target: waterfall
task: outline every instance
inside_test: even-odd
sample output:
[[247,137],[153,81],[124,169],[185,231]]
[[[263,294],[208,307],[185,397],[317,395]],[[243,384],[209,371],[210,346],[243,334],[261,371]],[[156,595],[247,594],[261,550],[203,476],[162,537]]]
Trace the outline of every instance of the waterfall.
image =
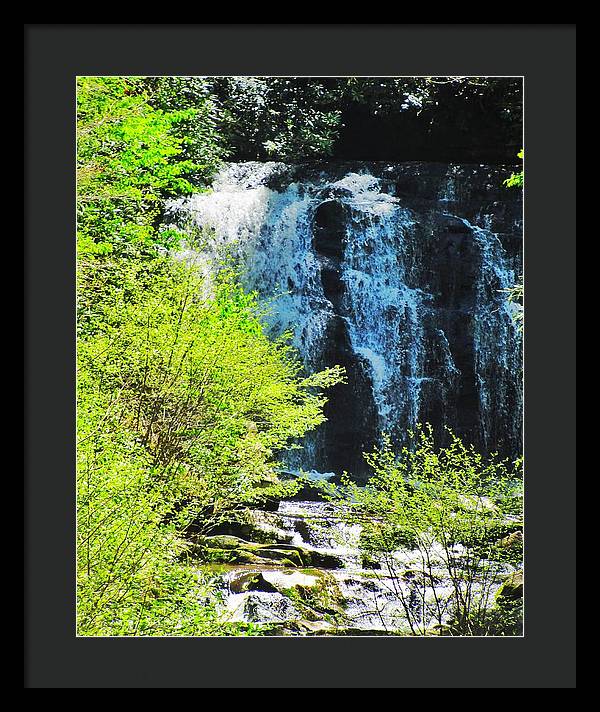
[[503,290],[515,283],[521,264],[520,211],[508,215],[502,199],[500,171],[487,167],[414,163],[396,164],[373,163],[302,165],[251,162],[226,165],[216,179],[212,190],[169,203],[168,220],[179,226],[212,230],[210,240],[189,245],[179,257],[193,260],[209,276],[226,253],[238,260],[246,287],[255,291],[272,306],[268,325],[275,335],[289,330],[308,370],[338,364],[346,367],[349,383],[332,388],[325,413],[328,420],[304,447],[299,464],[306,469],[340,472],[345,469],[360,478],[365,471],[361,453],[374,445],[384,431],[399,441],[419,420],[431,422],[442,441],[446,425],[484,452],[496,451],[516,458],[521,449],[521,343]]

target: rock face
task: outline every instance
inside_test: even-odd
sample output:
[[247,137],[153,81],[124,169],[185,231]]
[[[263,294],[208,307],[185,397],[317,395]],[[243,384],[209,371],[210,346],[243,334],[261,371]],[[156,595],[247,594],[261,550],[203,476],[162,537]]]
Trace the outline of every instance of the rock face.
[[325,422],[290,467],[338,472],[346,470],[359,480],[367,475],[361,453],[371,448],[384,430],[399,440],[418,422],[431,422],[439,439],[444,441],[446,425],[485,454],[496,450],[503,456],[518,457],[522,448],[521,340],[504,290],[514,284],[521,273],[522,236],[520,194],[501,185],[511,168],[411,162],[398,164],[366,163],[289,166],[279,163],[230,164],[220,175],[211,194],[196,195],[170,205],[172,222],[192,222],[216,230],[209,249],[187,251],[181,257],[193,259],[210,275],[224,249],[231,251],[242,261],[245,284],[273,302],[271,326],[275,334],[290,329],[308,368],[316,369],[338,364],[346,368],[348,382],[330,389]]

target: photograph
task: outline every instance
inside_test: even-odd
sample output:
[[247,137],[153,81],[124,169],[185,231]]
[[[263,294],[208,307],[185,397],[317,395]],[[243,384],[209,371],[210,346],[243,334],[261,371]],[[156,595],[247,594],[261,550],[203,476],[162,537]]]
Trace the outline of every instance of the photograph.
[[74,631],[75,637],[287,637],[522,638],[527,630],[525,578],[527,475],[524,454],[524,353],[527,222],[524,218],[527,93],[523,75],[440,76],[133,75],[77,73],[71,117],[76,156],[76,194],[72,197],[76,228],[76,425]]

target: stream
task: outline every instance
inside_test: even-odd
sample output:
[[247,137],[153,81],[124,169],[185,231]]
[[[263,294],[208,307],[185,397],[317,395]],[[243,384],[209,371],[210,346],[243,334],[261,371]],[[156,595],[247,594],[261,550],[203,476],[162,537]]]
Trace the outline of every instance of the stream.
[[[281,501],[276,511],[255,510],[252,515],[255,527],[271,541],[317,556],[327,565],[293,568],[275,563],[214,565],[206,567],[216,579],[222,597],[221,614],[226,621],[251,623],[267,627],[273,635],[409,635],[417,630],[433,634],[449,622],[453,590],[442,547],[430,546],[433,576],[424,583],[425,563],[419,550],[401,549],[386,557],[364,557],[359,550],[360,525],[347,523],[332,503],[316,501]],[[499,580],[488,592],[490,605],[500,585]],[[502,569],[503,576],[514,570],[508,566]]]

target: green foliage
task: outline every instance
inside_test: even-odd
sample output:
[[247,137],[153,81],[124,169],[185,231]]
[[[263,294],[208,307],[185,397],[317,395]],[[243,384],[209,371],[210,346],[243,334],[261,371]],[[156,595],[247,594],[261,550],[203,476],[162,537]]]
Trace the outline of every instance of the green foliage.
[[175,127],[196,115],[193,109],[166,112],[152,107],[139,79],[118,77],[85,77],[78,80],[77,103],[77,199],[78,249],[80,254],[105,254],[116,251],[120,253],[143,249],[156,244],[171,247],[177,240],[172,231],[162,232],[159,227],[163,197],[191,191],[192,186],[186,178],[199,167],[182,156],[183,139],[175,134]]
[[194,503],[181,504],[189,488],[189,476],[183,468],[173,471],[166,480],[162,469],[154,465],[152,456],[139,442],[134,433],[123,427],[118,393],[100,394],[95,375],[80,369],[78,380],[77,513],[77,632],[82,636],[253,635],[257,632],[251,627],[221,622],[215,608],[218,597],[208,576],[201,575],[187,562],[181,532],[197,515]]
[[326,80],[315,78],[285,77],[231,77],[218,80],[215,85],[215,91],[220,98],[224,113],[223,130],[230,144],[242,155],[250,155],[260,159],[293,160],[300,157],[306,159],[330,155],[339,129],[341,113],[338,103],[340,95],[339,89]]
[[[267,484],[273,477],[273,455],[323,421],[323,396],[316,390],[339,380],[339,368],[306,377],[301,376],[301,365],[285,336],[275,342],[268,340],[260,320],[256,296],[245,294],[227,271],[222,273],[213,296],[206,295],[204,286],[189,266],[158,258],[152,268],[153,280],[126,295],[114,289],[111,301],[104,304],[103,330],[86,340],[80,351],[80,362],[89,371],[96,373],[104,390],[119,393],[124,410],[121,421],[136,432],[156,463],[167,469],[183,464],[195,471],[197,495],[216,512],[257,499],[256,482],[262,483],[261,492],[273,494]],[[122,282],[135,285],[136,279],[126,278]]]
[[[84,141],[97,134],[100,150],[118,150],[124,136],[112,135],[112,129],[138,115],[156,120],[151,127],[131,126],[133,131],[125,137],[126,142],[142,135],[168,136],[175,153],[166,158],[170,170],[181,163],[182,175],[201,185],[206,184],[222,159],[231,156],[244,159],[294,161],[326,158],[332,155],[349,119],[356,111],[369,121],[396,120],[400,115],[411,116],[429,133],[439,127],[444,131],[450,126],[464,134],[470,130],[469,117],[485,115],[492,132],[489,139],[511,145],[521,126],[521,83],[519,79],[484,77],[217,77],[180,77],[111,78],[80,78],[79,109]],[[83,177],[96,170],[96,150],[88,151],[84,145],[80,167]],[[87,120],[95,107],[111,118],[100,125]],[[110,100],[98,107],[99,95]],[[170,145],[160,140],[161,147]]]
[[213,80],[201,77],[164,76],[144,78],[143,85],[148,93],[148,100],[151,105],[167,113],[189,110],[189,114],[174,125],[172,132],[181,139],[182,158],[193,162],[192,178],[195,184],[205,185],[209,182],[220,163],[229,153],[221,127],[224,120],[224,112],[212,90]]
[[95,330],[88,329],[78,348],[79,378],[80,455],[78,513],[81,629],[92,634],[186,633],[217,625],[207,609],[194,604],[194,579],[189,568],[177,563],[178,538],[193,521],[195,527],[207,530],[237,510],[282,494],[286,487],[275,477],[276,454],[323,421],[321,388],[340,380],[339,368],[304,377],[299,362],[285,338],[272,343],[264,333],[255,296],[243,293],[231,274],[224,273],[210,295],[191,267],[162,257],[152,261],[102,260],[102,269],[94,272],[94,281],[107,280],[112,288],[98,287],[104,297],[94,316]]
[[[410,115],[417,119],[424,131],[451,126],[463,133],[469,130],[469,116],[483,113],[490,118],[494,131],[502,133],[497,141],[510,144],[520,129],[521,113],[521,85],[519,79],[475,77],[217,77],[180,77],[106,78],[80,78],[80,123],[84,129],[81,139],[97,134],[101,150],[118,148],[124,136],[112,135],[112,129],[138,115],[158,120],[150,127],[133,126],[125,141],[147,134],[168,136],[177,152],[166,158],[171,169],[182,163],[183,176],[205,186],[222,158],[230,156],[245,159],[295,161],[327,158],[332,155],[350,117],[356,110],[371,121],[383,118],[395,120],[401,115]],[[80,167],[83,177],[97,170],[95,149],[88,153],[84,145]],[[96,107],[113,118],[100,124],[86,122]],[[104,95],[110,100],[98,107],[99,95]]]
[[[411,434],[412,442],[397,455],[389,439],[385,439],[383,446],[365,457],[375,473],[364,489],[346,480],[343,500],[348,517],[363,524],[361,545],[365,554],[383,557],[386,572],[395,582],[394,589],[402,604],[411,632],[416,635],[429,635],[436,625],[453,635],[489,635],[493,623],[497,632],[499,613],[494,603],[494,593],[506,572],[521,564],[522,553],[519,546],[506,546],[506,533],[519,529],[522,513],[520,463],[509,464],[494,457],[486,460],[471,447],[467,447],[452,432],[450,446],[440,449],[435,448],[432,429],[429,425],[419,427]],[[418,567],[409,569],[394,554],[400,548],[414,550]],[[443,579],[449,582],[445,593],[438,585]]]
[[[522,188],[524,184],[524,172],[522,169],[520,172],[511,174],[512,175],[503,182],[508,187],[518,187]],[[523,160],[524,158],[524,150],[522,149],[518,152],[518,157]]]
[[83,635],[170,635],[219,634],[213,604],[198,606],[199,587],[191,569],[177,561],[181,546],[177,538],[178,530],[190,515],[187,510],[176,511],[178,495],[186,485],[182,477],[165,483],[152,468],[151,459],[131,434],[120,428],[113,399],[102,400],[88,391],[91,386],[83,373],[79,380],[78,429],[78,502],[77,539],[78,601],[77,610],[78,634]]

